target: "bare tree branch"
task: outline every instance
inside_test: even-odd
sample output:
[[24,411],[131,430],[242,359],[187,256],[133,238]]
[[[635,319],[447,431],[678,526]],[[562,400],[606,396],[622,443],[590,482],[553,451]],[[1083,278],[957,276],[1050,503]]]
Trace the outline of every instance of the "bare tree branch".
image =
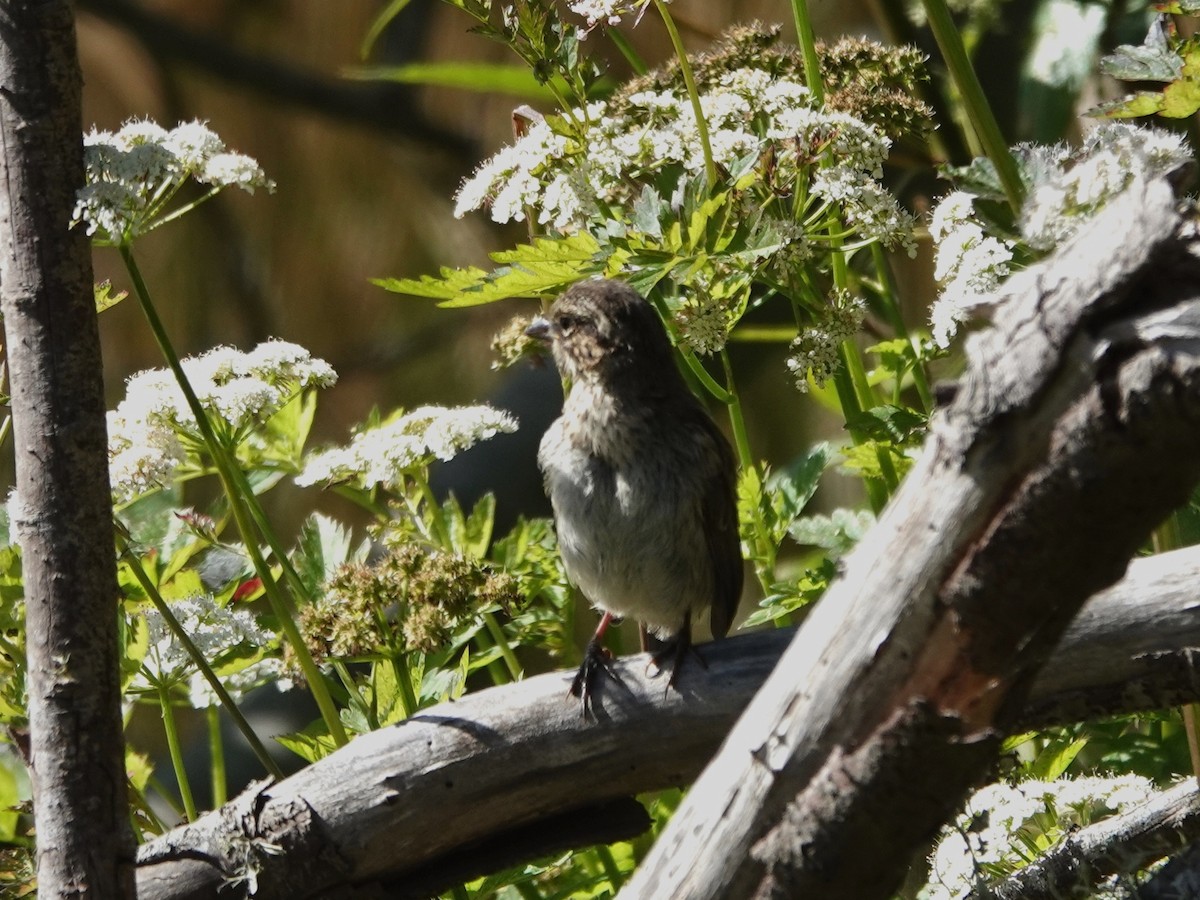
[[82,228],[70,229],[76,191],[84,182],[80,98],[81,83],[71,9],[65,0],[14,0],[0,4],[0,166],[0,296],[11,377],[18,505],[11,519],[22,550],[26,599],[27,681],[40,897],[129,897],[133,882],[133,840],[128,818],[120,704],[117,602],[101,357],[93,291],[90,246]]
[[1066,836],[1040,858],[989,889],[986,896],[990,900],[1050,900],[1078,894],[1081,888],[1099,885],[1109,875],[1133,872],[1195,841],[1200,835],[1200,797],[1195,779],[1190,779],[1164,792],[1124,814],[1114,816]]
[[1152,528],[1185,501],[1200,472],[1200,457],[1191,450],[1200,435],[1200,272],[1193,229],[1177,214],[1168,184],[1135,185],[1052,258],[1011,278],[999,299],[993,324],[968,341],[968,367],[958,397],[933,421],[924,452],[877,524],[844,563],[846,575],[830,588],[763,689],[684,801],[624,891],[630,897],[690,899],[757,896],[886,897],[897,887],[915,850],[944,822],[995,756],[1001,736],[1016,723],[1033,677],[1087,596],[1115,581]]
[[[625,687],[607,682],[596,700],[603,722],[585,725],[565,691],[572,673],[554,673],[484,692],[423,712],[410,721],[366,737],[276,786],[255,789],[229,806],[144,847],[140,853],[139,896],[144,900],[213,896],[223,877],[237,873],[252,842],[300,844],[298,838],[282,841],[269,823],[291,821],[270,811],[274,808],[314,810],[325,842],[313,856],[325,860],[321,877],[298,888],[288,873],[303,866],[287,855],[269,856],[270,869],[258,872],[258,884],[272,896],[346,895],[348,884],[386,883],[388,897],[424,897],[504,864],[607,840],[636,826],[637,816],[615,799],[648,790],[691,783],[774,667],[795,632],[791,629],[738,636],[702,648],[708,666],[684,669],[678,693],[645,676],[646,656],[618,661]],[[1189,661],[1200,640],[1195,584],[1200,583],[1200,547],[1133,562],[1124,580],[1090,600],[1037,680],[1023,725],[1045,725],[1083,708],[1092,714],[1110,714],[1200,699],[1200,687]],[[382,804],[378,794],[385,783],[407,786],[392,806]],[[1113,690],[1119,681],[1139,686],[1129,691]],[[341,807],[336,820],[319,811]],[[438,787],[448,776],[456,788]]]

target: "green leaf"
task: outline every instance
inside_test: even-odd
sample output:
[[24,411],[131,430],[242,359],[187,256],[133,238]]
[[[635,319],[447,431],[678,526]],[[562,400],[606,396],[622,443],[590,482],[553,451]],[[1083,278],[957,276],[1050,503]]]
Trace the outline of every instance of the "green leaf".
[[360,48],[360,56],[364,59],[368,57],[375,43],[386,28],[409,4],[412,0],[392,0],[389,4],[379,13],[368,28]]
[[1117,47],[1113,54],[1102,58],[1098,67],[1102,73],[1118,79],[1129,81],[1152,81],[1171,82],[1180,76],[1183,64],[1182,58],[1164,44],[1159,46],[1144,46],[1124,45]]
[[313,513],[301,527],[296,551],[292,556],[292,562],[302,582],[313,596],[332,575],[336,569],[350,559],[351,534],[340,522],[319,513]]
[[863,510],[835,509],[830,515],[815,515],[803,517],[796,520],[789,529],[790,536],[799,544],[821,547],[835,557],[843,554],[853,547],[874,523],[874,517],[869,511]]
[[773,497],[773,509],[777,524],[775,529],[780,539],[816,493],[822,475],[830,463],[838,455],[838,450],[830,442],[821,442],[795,458],[782,468],[774,471],[768,476],[765,487],[766,493]]
[[1046,781],[1053,781],[1061,776],[1088,742],[1087,736],[1071,741],[1065,740],[1057,740],[1050,743],[1038,756],[1032,764],[1031,769],[1034,777]]
[[928,417],[914,410],[889,404],[885,404],[847,416],[847,427],[861,431],[866,436],[877,440],[901,443],[909,442],[910,438],[922,436]]
[[417,279],[372,279],[373,283],[389,291],[440,300],[439,306],[450,308],[475,306],[515,297],[538,298],[555,294],[583,278],[603,271],[603,264],[596,257],[601,245],[589,234],[581,232],[564,238],[535,238],[532,244],[519,245],[516,249],[491,254],[491,258],[500,265],[490,273],[476,267],[457,269],[442,267],[439,278],[425,275]]
[[1129,118],[1146,116],[1156,114],[1163,108],[1163,95],[1158,92],[1139,92],[1117,101],[1113,101],[1100,104],[1090,111],[1090,115],[1098,115],[1110,118]]
[[299,756],[306,761],[311,763],[323,758],[336,750],[336,744],[322,721],[317,720],[300,732],[275,736],[275,740],[282,746]]
[[420,84],[492,94],[504,94],[539,101],[554,101],[554,93],[538,81],[526,67],[482,62],[423,62],[396,66],[359,67],[347,70],[344,75],[352,79],[387,81],[408,84]]
[[113,295],[111,282],[106,280],[103,282],[94,284],[94,297],[97,313],[101,313],[116,305],[128,296],[128,291],[120,291]]

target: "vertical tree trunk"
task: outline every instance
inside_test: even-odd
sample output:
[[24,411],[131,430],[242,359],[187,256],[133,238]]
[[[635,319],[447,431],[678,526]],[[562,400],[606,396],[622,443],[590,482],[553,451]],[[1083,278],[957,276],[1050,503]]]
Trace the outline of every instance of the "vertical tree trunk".
[[120,712],[117,607],[101,362],[93,293],[89,242],[81,228],[69,229],[77,190],[83,181],[79,71],[72,13],[66,0],[5,0],[0,6],[0,288],[12,389],[18,504],[14,504],[13,526],[22,546],[26,589],[29,708],[40,897],[131,897],[133,841],[128,821]]

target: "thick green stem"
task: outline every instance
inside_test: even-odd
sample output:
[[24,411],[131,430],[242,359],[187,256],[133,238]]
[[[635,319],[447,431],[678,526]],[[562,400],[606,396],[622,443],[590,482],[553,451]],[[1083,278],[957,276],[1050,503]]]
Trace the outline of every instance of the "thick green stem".
[[727,351],[722,348],[720,355],[726,384],[727,406],[740,468],[744,470],[754,465],[754,461],[750,446],[746,425],[739,398],[734,383],[731,362]]
[[482,614],[483,622],[500,653],[509,673],[514,681],[519,681],[523,676],[523,669],[516,657],[501,626],[493,613],[485,610]]
[[814,106],[821,107],[824,102],[824,85],[815,44],[815,34],[807,6],[806,0],[792,0],[791,4],[798,43],[802,54],[805,73],[806,84],[814,99]]
[[[324,680],[295,624],[292,607],[278,585],[258,546],[258,537],[247,514],[247,504],[257,509],[257,501],[240,471],[215,433],[206,412],[194,391],[153,304],[146,284],[137,265],[130,245],[122,244],[119,250],[130,276],[142,311],[196,421],[199,433],[209,451],[230,503],[230,508],[249,556],[286,639],[291,646],[327,727],[336,744],[342,747],[348,739]],[[286,574],[291,569],[285,554],[274,550],[276,543],[272,529],[266,527],[262,534],[271,545]]]
[[400,692],[406,718],[415,714],[418,708],[418,700],[407,663],[406,656],[391,656],[390,661],[392,670]]
[[1017,166],[984,93],[945,0],[922,0],[931,30],[942,54],[945,64],[962,100],[968,118],[997,173],[1009,204],[1015,214],[1019,214],[1024,198],[1024,189]]
[[668,32],[678,60],[684,83],[690,99],[696,121],[697,131],[705,163],[706,178],[710,192],[715,191],[718,183],[718,175],[712,151],[708,129],[690,62],[678,30],[663,0],[652,0]]
[[159,684],[158,688],[160,708],[170,756],[177,781],[187,821],[194,822],[197,817],[197,811],[186,771],[169,689],[164,684]]
[[162,596],[137,557],[126,548],[123,554],[135,578],[162,617],[168,628],[180,643],[198,670],[208,683],[259,761],[267,772],[277,779],[282,779],[285,775],[274,761],[209,664]]
[[217,808],[223,805],[227,799],[227,778],[224,748],[221,735],[219,707],[214,705],[206,708],[206,719],[209,739],[210,775],[213,807]]

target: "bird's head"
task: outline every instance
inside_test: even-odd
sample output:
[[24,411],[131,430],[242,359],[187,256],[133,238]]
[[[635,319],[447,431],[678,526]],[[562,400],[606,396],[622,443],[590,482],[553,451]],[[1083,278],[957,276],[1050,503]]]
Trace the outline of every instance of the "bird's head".
[[545,314],[536,318],[526,330],[526,334],[549,344],[559,371],[573,381],[593,379],[605,382],[634,378],[677,377],[670,343],[662,323],[652,306],[632,288],[620,281],[593,279],[573,286],[556,300]]

